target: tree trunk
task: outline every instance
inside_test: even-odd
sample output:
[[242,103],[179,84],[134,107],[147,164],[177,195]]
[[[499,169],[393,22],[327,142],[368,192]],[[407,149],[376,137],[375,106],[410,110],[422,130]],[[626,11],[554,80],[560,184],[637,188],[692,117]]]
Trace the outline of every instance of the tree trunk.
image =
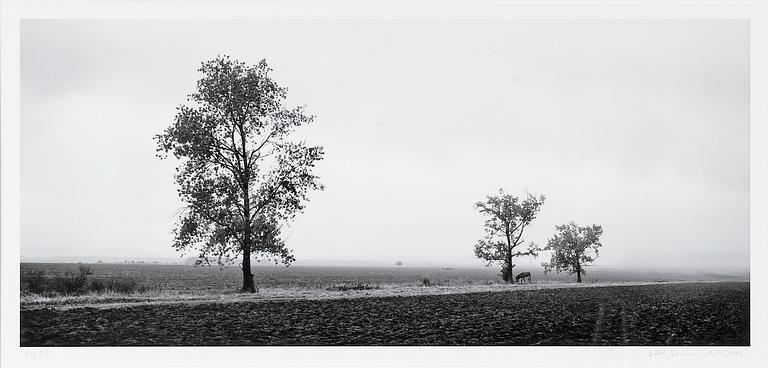
[[242,287],[241,292],[248,292],[252,293],[255,292],[254,276],[251,272],[250,255],[250,249],[244,249],[243,256],[242,268],[243,272],[243,283]]
[[579,263],[578,262],[576,266],[577,276],[577,282],[580,283],[582,282],[581,273],[581,267]]
[[243,195],[243,218],[244,222],[243,247],[243,260],[242,264],[243,274],[243,284],[241,292],[255,293],[255,287],[253,277],[251,270],[250,253],[251,249],[251,215],[249,189],[250,176],[248,158],[245,135],[241,127],[240,133],[242,145],[243,169],[243,181],[242,185]]
[[[242,263],[243,277],[243,284],[241,292],[246,292],[255,293],[255,287],[253,277],[251,270],[250,254],[251,232],[250,221],[246,220],[246,225],[244,226],[243,243],[243,259]],[[245,203],[246,219],[249,219],[250,211],[248,202]],[[247,201],[248,198],[248,194],[246,190],[245,197]]]
[[505,260],[505,262],[502,268],[502,276],[504,281],[507,282],[515,283],[513,268],[512,263],[511,255],[508,255]]
[[243,273],[243,284],[241,292],[246,292],[255,293],[255,287],[252,273],[251,272],[251,264],[250,260],[251,244],[250,207],[248,187],[246,182],[244,189],[244,216],[243,241],[242,247],[243,255],[242,267]]
[[512,249],[512,245],[510,229],[511,224],[507,221],[505,221],[505,227],[506,231],[505,233],[507,245],[506,250],[505,259],[505,263],[502,269],[502,277],[505,282],[515,282],[513,270],[511,253]]

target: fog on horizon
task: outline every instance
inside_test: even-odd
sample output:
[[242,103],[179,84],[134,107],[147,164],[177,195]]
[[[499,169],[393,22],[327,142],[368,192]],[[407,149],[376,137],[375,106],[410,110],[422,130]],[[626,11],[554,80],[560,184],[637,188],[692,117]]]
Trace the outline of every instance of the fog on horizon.
[[[297,260],[358,260],[368,262],[467,265],[483,265],[473,254],[474,243],[483,236],[483,220],[472,205],[503,188],[509,194],[543,194],[548,198],[524,238],[544,246],[557,225],[573,221],[581,225],[602,224],[604,231],[598,266],[749,268],[749,22],[737,20],[597,21],[430,20],[324,21],[296,20],[22,20],[21,25],[21,259],[70,258],[181,259],[171,246],[175,215],[182,206],[173,179],[175,161],[156,159],[154,136],[170,124],[177,108],[195,88],[200,62],[225,54],[252,65],[266,58],[278,83],[288,88],[288,102],[318,116],[299,136],[324,148],[326,153],[316,172],[327,189],[312,193],[306,209],[283,233]],[[526,268],[548,260],[547,252],[536,259],[519,258],[516,265]]]

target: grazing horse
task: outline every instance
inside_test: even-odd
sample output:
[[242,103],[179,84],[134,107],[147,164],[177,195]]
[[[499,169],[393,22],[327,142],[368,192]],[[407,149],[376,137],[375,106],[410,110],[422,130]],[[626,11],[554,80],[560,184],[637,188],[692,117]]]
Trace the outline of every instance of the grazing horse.
[[530,272],[523,272],[519,274],[518,274],[515,279],[516,282],[521,282],[522,279],[523,283],[527,277],[529,284],[531,281],[531,276]]

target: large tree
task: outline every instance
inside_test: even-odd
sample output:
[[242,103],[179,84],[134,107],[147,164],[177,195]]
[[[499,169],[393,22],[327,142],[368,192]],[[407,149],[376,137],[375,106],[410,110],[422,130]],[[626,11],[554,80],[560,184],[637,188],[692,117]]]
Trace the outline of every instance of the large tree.
[[524,250],[518,246],[524,243],[522,236],[525,229],[535,219],[546,197],[528,194],[524,201],[505,193],[501,188],[498,195],[487,197],[486,201],[477,202],[475,206],[478,211],[486,217],[485,224],[485,235],[483,239],[479,240],[475,246],[475,255],[487,262],[487,267],[497,262],[502,264],[501,276],[505,282],[514,282],[513,259],[522,256],[536,256],[540,248],[532,241]]
[[584,266],[588,265],[595,261],[599,254],[599,249],[602,245],[599,239],[603,231],[601,226],[595,225],[584,227],[577,226],[573,221],[567,224],[556,226],[556,233],[553,238],[549,239],[547,245],[544,249],[553,251],[550,262],[541,264],[545,269],[545,273],[550,272],[554,270],[558,273],[565,271],[571,274],[577,273],[577,282],[582,282],[582,275],[585,274]]
[[268,259],[288,265],[295,259],[279,235],[281,227],[305,207],[308,191],[322,188],[312,170],[318,160],[322,159],[323,151],[321,146],[308,146],[304,141],[292,141],[288,138],[296,128],[314,120],[300,107],[285,107],[286,88],[279,86],[270,76],[271,71],[265,60],[253,66],[222,56],[201,64],[202,77],[197,83],[197,91],[187,97],[189,104],[179,106],[173,124],[156,137],[159,157],[165,158],[169,152],[179,160],[175,178],[180,196],[186,205],[175,230],[174,246],[178,251],[197,250],[202,261],[217,260],[219,264],[234,262],[241,256],[243,279],[242,292],[255,292],[250,259]]

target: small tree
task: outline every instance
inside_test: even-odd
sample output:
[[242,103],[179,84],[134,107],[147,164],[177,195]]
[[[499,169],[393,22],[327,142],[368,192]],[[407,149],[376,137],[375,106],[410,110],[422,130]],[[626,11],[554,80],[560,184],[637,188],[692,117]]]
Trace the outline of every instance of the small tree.
[[533,221],[545,199],[544,195],[537,197],[529,193],[526,199],[521,201],[516,197],[505,193],[501,188],[497,196],[488,196],[486,202],[478,202],[474,205],[478,211],[487,218],[485,222],[485,237],[475,245],[475,255],[487,262],[487,267],[499,261],[502,265],[501,276],[505,282],[514,282],[513,269],[515,265],[512,262],[515,257],[524,256],[536,256],[540,250],[536,244],[531,242],[525,250],[517,250],[524,241],[522,237],[524,230]]
[[556,233],[553,238],[549,239],[547,245],[544,249],[553,251],[550,263],[542,263],[546,273],[554,270],[558,273],[566,271],[570,274],[577,273],[577,282],[582,283],[582,274],[586,274],[584,267],[593,262],[598,256],[601,245],[599,238],[602,234],[602,227],[594,224],[590,227],[579,227],[573,222],[567,224],[556,226]]
[[396,264],[396,266],[401,266],[404,264],[400,261],[397,261]]
[[323,189],[311,171],[323,154],[322,147],[306,145],[304,141],[292,141],[288,138],[297,127],[310,123],[314,118],[300,107],[290,108],[285,106],[287,91],[270,77],[271,70],[264,60],[253,66],[225,57],[202,63],[199,70],[203,76],[197,83],[197,92],[189,95],[190,105],[180,105],[173,124],[156,137],[161,159],[169,153],[181,161],[175,177],[181,198],[187,204],[176,229],[174,247],[178,250],[196,249],[201,260],[217,259],[219,264],[226,264],[241,258],[243,277],[242,292],[255,292],[250,259],[262,257],[289,264],[295,259],[280,237],[281,225],[303,210],[309,190]]

